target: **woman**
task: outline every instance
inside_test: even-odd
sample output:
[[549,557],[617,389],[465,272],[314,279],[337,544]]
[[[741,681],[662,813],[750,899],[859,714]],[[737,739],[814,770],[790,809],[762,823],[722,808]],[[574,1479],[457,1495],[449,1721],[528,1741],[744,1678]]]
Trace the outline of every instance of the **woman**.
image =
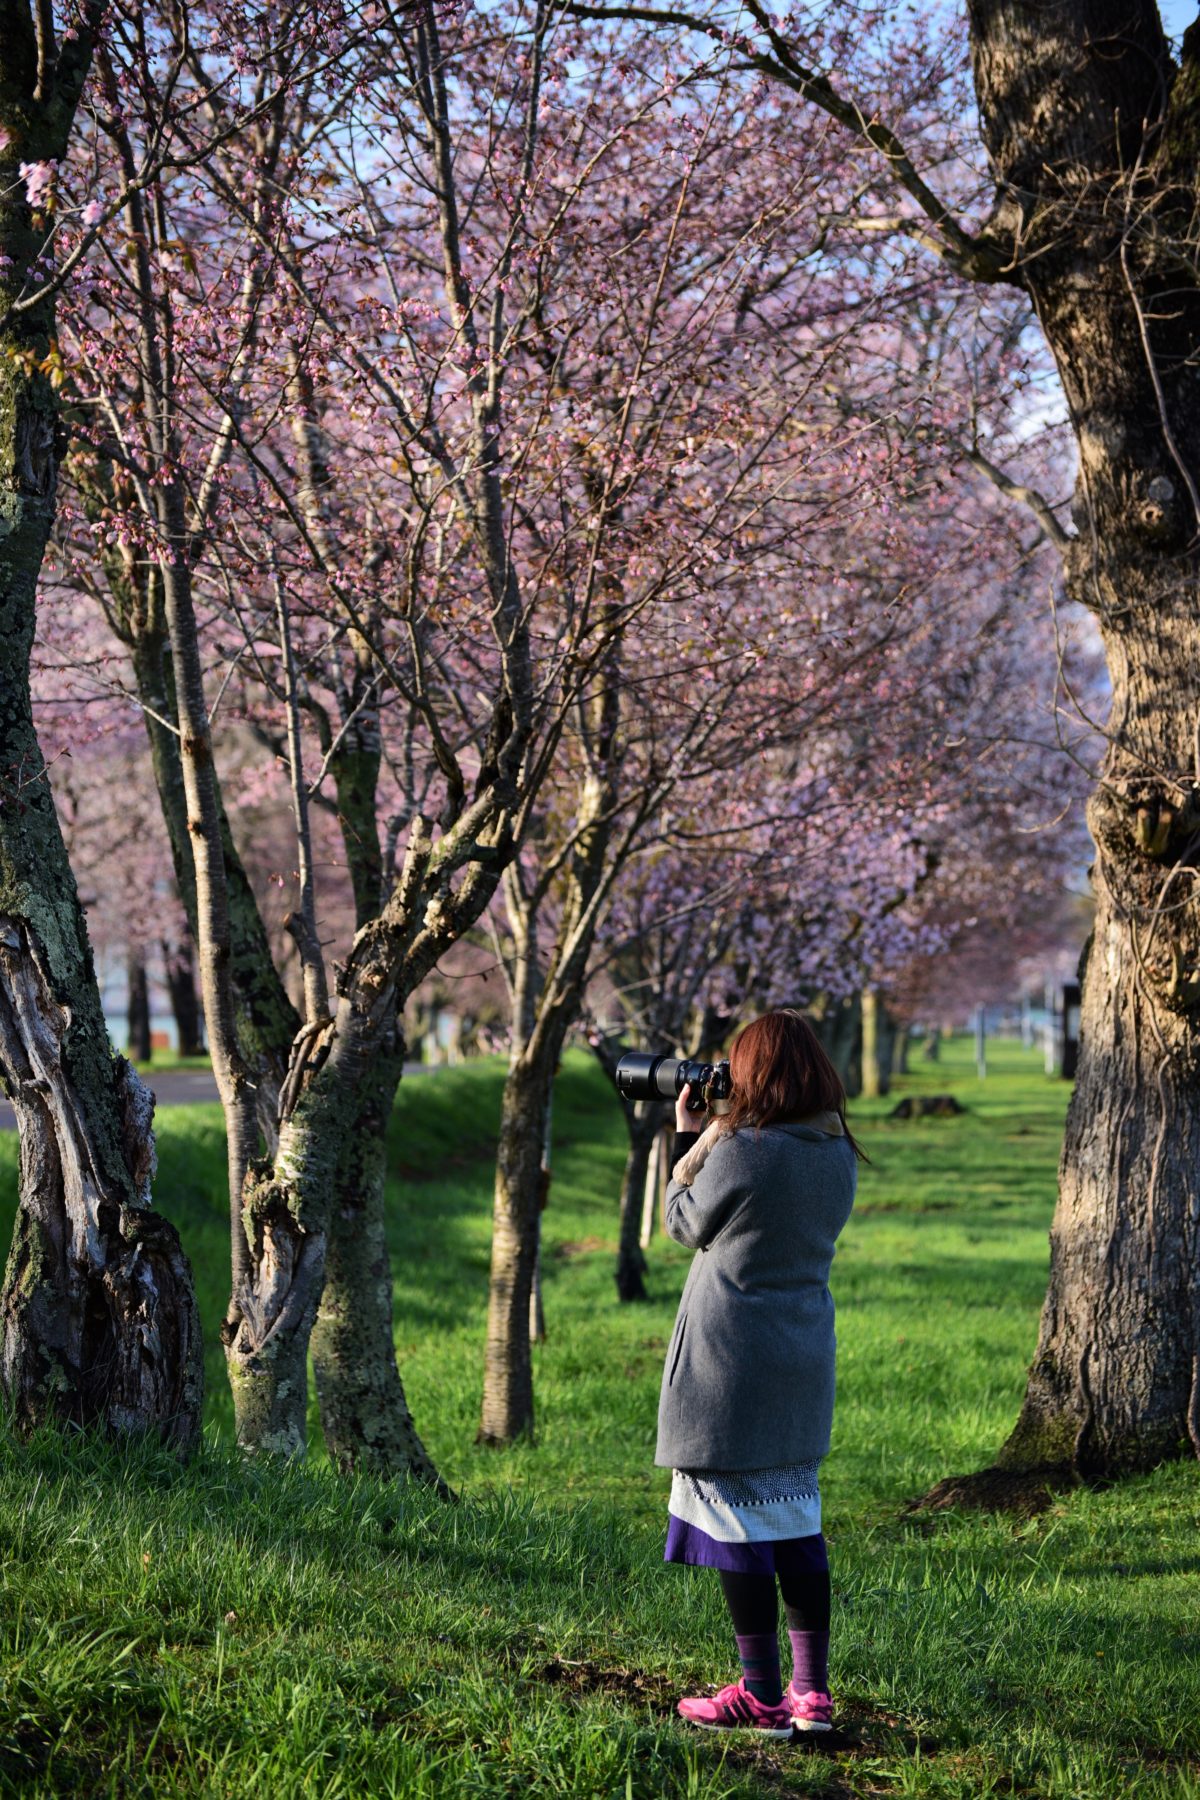
[[[743,1675],[712,1698],[683,1698],[678,1706],[685,1720],[711,1729],[748,1728],[776,1737],[832,1727],[827,1670],[831,1581],[820,1516],[818,1469],[829,1446],[834,1394],[834,1307],[827,1283],[835,1242],[853,1207],[859,1149],[845,1123],[843,1086],[808,1021],[791,1010],[771,1012],[742,1030],[730,1055],[731,1109],[699,1135],[680,1095],[666,1225],[671,1238],[697,1251],[682,1296],[662,1381],[656,1463],[674,1469],[665,1560],[716,1568],[731,1614]],[[783,1693],[779,1659],[777,1579],[782,1592],[792,1650],[792,1678]]]

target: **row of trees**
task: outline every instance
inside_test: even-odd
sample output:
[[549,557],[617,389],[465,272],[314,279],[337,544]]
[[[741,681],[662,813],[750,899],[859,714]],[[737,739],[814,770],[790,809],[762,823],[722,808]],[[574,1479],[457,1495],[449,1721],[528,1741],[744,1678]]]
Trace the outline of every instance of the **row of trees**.
[[[5,727],[3,1060],[23,1133],[22,1205],[4,1298],[4,1373],[19,1412],[159,1421],[186,1445],[196,1430],[195,1330],[180,1247],[149,1206],[149,1112],[133,1071],[108,1055],[82,919],[27,701],[34,593],[63,475],[57,542],[45,581],[41,675],[50,759],[90,737],[96,767],[140,714],[228,1129],[232,1296],[222,1332],[242,1444],[289,1455],[304,1447],[306,1362],[311,1347],[325,1438],[338,1465],[438,1478],[411,1421],[394,1355],[382,1212],[385,1128],[404,1060],[403,1010],[456,945],[490,938],[510,989],[511,1051],[498,1151],[482,1438],[505,1442],[534,1421],[528,1345],[550,1088],[566,1035],[584,1019],[602,1056],[622,1034],[699,1047],[747,1007],[800,999],[836,1026],[848,992],[914,994],[920,968],[971,919],[1040,922],[1080,851],[1068,807],[1094,729],[1089,661],[1051,623],[1047,553],[1066,538],[1053,505],[1001,469],[1011,448],[1055,482],[1054,449],[1035,450],[1041,370],[1020,275],[950,217],[977,189],[955,69],[892,35],[892,113],[945,172],[938,201],[891,129],[800,65],[804,25],[753,14],[761,40],[713,14],[535,5],[84,8],[57,38],[48,12],[3,0],[0,90],[8,524],[0,554],[14,710]],[[288,803],[286,957],[244,850],[274,788]],[[809,47],[870,82],[884,26],[853,44],[834,8]],[[878,210],[892,179],[909,198],[894,217]],[[622,1291],[637,1292],[625,1218]],[[180,1343],[140,1343],[170,1317]],[[1084,715],[1064,734],[1060,692]]]

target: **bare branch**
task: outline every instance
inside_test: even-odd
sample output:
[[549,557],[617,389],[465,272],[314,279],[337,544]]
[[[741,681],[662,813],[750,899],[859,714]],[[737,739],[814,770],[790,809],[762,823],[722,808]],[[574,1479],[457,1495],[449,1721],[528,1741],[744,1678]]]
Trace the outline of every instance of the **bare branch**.
[[996,488],[1008,498],[1026,505],[1037,519],[1048,540],[1062,553],[1077,540],[1060,525],[1050,502],[1036,489],[1015,481],[978,449],[974,447],[963,451],[967,460],[990,480]]

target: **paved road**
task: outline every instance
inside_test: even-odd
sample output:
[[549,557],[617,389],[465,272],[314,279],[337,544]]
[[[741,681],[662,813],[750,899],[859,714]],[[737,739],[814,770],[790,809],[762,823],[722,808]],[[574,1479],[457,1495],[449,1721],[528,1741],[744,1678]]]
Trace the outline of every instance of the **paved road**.
[[[159,1106],[192,1104],[215,1101],[219,1098],[216,1082],[210,1071],[203,1069],[166,1071],[156,1074],[152,1071],[144,1077],[154,1093]],[[15,1117],[10,1102],[0,1093],[0,1130],[15,1130]],[[405,1064],[404,1076],[427,1072],[427,1064]]]

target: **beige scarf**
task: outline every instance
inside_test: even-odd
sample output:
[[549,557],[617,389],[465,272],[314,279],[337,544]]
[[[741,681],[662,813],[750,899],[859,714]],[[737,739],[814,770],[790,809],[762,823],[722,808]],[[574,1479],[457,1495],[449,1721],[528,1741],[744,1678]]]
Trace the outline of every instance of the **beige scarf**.
[[[672,1179],[684,1186],[690,1186],[702,1168],[712,1150],[722,1135],[722,1119],[715,1119],[704,1131],[697,1142],[676,1164],[672,1172]],[[836,1112],[822,1112],[799,1122],[829,1135],[838,1136],[843,1135],[843,1126],[840,1118]]]

